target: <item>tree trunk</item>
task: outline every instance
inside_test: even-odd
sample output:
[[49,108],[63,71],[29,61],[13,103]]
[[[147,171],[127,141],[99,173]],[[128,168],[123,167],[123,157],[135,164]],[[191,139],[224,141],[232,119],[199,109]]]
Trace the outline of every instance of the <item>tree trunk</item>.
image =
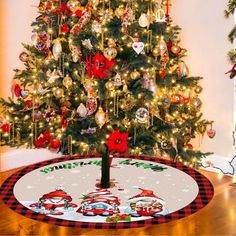
[[101,185],[100,183],[101,188],[110,188],[110,162],[109,151],[106,145],[105,144],[105,149],[102,154],[102,166],[101,181]]

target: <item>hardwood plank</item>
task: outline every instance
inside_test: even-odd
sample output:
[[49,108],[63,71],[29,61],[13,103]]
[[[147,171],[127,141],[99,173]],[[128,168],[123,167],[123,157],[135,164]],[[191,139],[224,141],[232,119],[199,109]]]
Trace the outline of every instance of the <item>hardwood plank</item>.
[[[97,235],[95,236],[104,235],[135,235],[139,236],[146,235],[222,235],[236,235],[236,188],[229,185],[233,182],[231,177],[221,175],[201,170],[200,172],[206,176],[213,184],[215,189],[215,194],[213,199],[206,207],[194,214],[188,217],[172,222],[144,228],[139,228],[116,230],[105,230],[83,229],[64,227],[52,225],[35,221],[18,214],[11,210],[0,200],[0,235],[63,235],[61,236],[70,235]],[[4,180],[19,169],[21,168],[1,173],[0,183],[2,184]]]

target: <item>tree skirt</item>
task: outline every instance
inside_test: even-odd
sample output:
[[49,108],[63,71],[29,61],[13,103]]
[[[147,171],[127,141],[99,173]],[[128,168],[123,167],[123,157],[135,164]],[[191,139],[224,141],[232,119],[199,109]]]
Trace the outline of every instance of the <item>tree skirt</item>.
[[102,189],[99,187],[101,174],[101,158],[94,156],[88,155],[72,157],[66,156],[52,160],[31,165],[17,172],[11,176],[5,181],[0,189],[1,196],[4,202],[13,210],[25,216],[36,220],[58,225],[85,228],[120,228],[139,227],[168,222],[182,218],[192,214],[204,207],[212,199],[214,192],[213,187],[209,180],[198,172],[179,163],[174,163],[166,160],[145,156],[125,156],[113,157],[110,170],[111,180],[111,188],[107,189]]

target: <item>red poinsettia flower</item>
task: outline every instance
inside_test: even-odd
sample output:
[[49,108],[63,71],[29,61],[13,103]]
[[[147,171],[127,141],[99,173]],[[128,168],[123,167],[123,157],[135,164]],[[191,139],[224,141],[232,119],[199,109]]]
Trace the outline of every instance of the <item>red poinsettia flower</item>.
[[110,152],[112,152],[125,153],[128,149],[128,145],[127,141],[128,137],[128,133],[120,133],[120,131],[119,130],[115,130],[109,137],[106,143]]
[[92,58],[91,62],[88,62],[86,66],[87,72],[89,78],[93,76],[96,78],[105,79],[109,74],[112,68],[115,63],[115,61],[113,60],[109,60],[105,58],[102,54],[98,53],[93,57]]

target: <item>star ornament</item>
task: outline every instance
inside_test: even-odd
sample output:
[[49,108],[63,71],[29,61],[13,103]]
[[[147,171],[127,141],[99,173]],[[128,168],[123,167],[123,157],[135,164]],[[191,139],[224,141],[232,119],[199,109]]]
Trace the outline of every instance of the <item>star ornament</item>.
[[125,153],[128,149],[128,133],[120,133],[120,131],[119,130],[115,130],[109,137],[106,143],[107,146],[110,152],[112,152]]

